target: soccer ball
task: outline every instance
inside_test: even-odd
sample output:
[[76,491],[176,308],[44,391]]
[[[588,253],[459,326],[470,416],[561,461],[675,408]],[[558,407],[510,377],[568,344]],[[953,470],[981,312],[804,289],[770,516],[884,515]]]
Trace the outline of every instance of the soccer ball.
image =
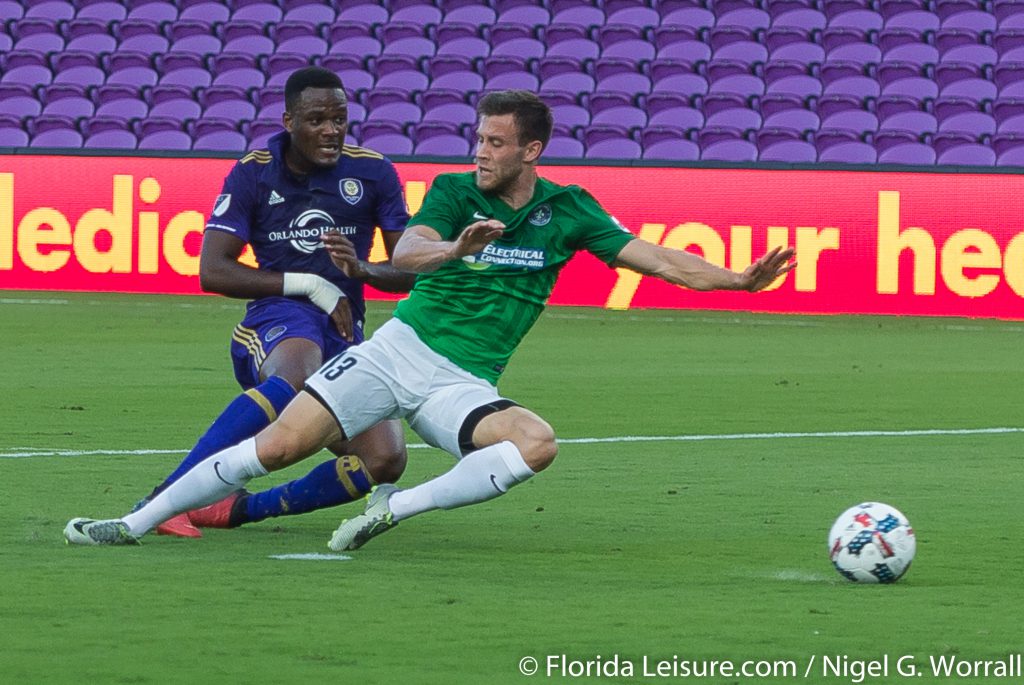
[[850,581],[861,583],[893,583],[905,574],[915,556],[916,542],[914,531],[906,517],[894,507],[876,502],[867,502],[851,507],[840,515],[831,528],[828,540],[830,558],[836,570]]

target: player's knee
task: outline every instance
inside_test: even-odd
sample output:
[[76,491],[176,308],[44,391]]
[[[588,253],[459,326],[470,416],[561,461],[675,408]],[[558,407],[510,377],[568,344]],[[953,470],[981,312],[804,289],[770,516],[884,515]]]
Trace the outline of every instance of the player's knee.
[[555,433],[551,426],[539,419],[535,419],[520,424],[517,438],[513,440],[519,449],[524,461],[535,473],[547,468],[554,460],[557,455],[558,449]]
[[257,436],[257,451],[260,461],[268,471],[276,471],[295,463],[305,457],[306,444],[301,435],[295,431],[286,429],[277,424],[272,424]]
[[407,461],[407,453],[404,446],[394,446],[389,449],[366,458],[365,466],[377,483],[394,483],[398,481],[404,472]]

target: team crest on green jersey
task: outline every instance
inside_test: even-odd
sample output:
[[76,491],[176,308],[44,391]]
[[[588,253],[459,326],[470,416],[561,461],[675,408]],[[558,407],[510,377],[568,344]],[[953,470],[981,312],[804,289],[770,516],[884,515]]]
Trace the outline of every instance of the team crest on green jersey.
[[552,217],[552,210],[549,204],[546,203],[539,205],[532,211],[528,217],[528,222],[533,225],[539,227],[547,225],[550,221]]

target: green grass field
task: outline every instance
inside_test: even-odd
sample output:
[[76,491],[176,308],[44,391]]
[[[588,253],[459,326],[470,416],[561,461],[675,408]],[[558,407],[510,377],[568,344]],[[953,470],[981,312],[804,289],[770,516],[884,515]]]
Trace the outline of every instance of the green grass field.
[[[1022,489],[1024,433],[839,436],[839,432],[1022,427],[1024,325],[1012,322],[856,317],[802,317],[650,311],[550,310],[531,333],[503,380],[502,392],[547,417],[565,443],[552,468],[494,503],[412,519],[344,561],[277,560],[272,555],[321,553],[344,508],[271,521],[190,541],[151,536],[138,548],[69,548],[60,533],[70,516],[118,516],[165,475],[235,392],[226,346],[242,305],[223,299],[6,292],[0,299],[2,386],[0,405],[0,567],[2,571],[0,683],[321,683],[400,684],[681,681],[679,677],[644,677],[640,660],[791,660],[800,672],[773,677],[709,676],[703,683],[838,683],[1021,682],[1021,678],[932,677],[927,658],[947,654],[970,660],[1000,659],[1021,652]],[[908,514],[918,534],[918,556],[906,577],[893,586],[858,586],[841,579],[828,564],[825,536],[837,513],[863,499],[889,502]],[[549,654],[573,660],[636,662],[635,675],[579,677],[545,672]],[[412,485],[449,468],[451,459],[436,450],[415,448],[403,482]],[[627,436],[714,436],[814,432],[820,436],[624,441]],[[889,676],[859,678],[855,660],[889,658]],[[925,675],[905,678],[894,671],[896,658],[912,654]],[[844,675],[821,672],[824,656],[852,663]],[[303,464],[263,480],[270,486],[306,472]],[[540,659],[540,673],[521,675],[521,658]],[[371,328],[385,319],[390,305],[372,306]]]

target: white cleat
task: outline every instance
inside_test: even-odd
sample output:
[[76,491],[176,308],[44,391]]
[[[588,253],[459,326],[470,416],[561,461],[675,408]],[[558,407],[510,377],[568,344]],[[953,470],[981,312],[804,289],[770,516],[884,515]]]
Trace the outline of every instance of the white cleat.
[[86,545],[136,545],[141,544],[139,538],[131,534],[126,524],[120,520],[96,520],[85,518],[75,518],[68,522],[64,530],[64,536],[67,544]]
[[358,549],[374,537],[396,526],[397,522],[393,521],[393,516],[388,503],[390,496],[400,488],[392,484],[382,484],[374,487],[368,496],[364,513],[351,519],[344,520],[333,535],[327,547],[336,552]]

